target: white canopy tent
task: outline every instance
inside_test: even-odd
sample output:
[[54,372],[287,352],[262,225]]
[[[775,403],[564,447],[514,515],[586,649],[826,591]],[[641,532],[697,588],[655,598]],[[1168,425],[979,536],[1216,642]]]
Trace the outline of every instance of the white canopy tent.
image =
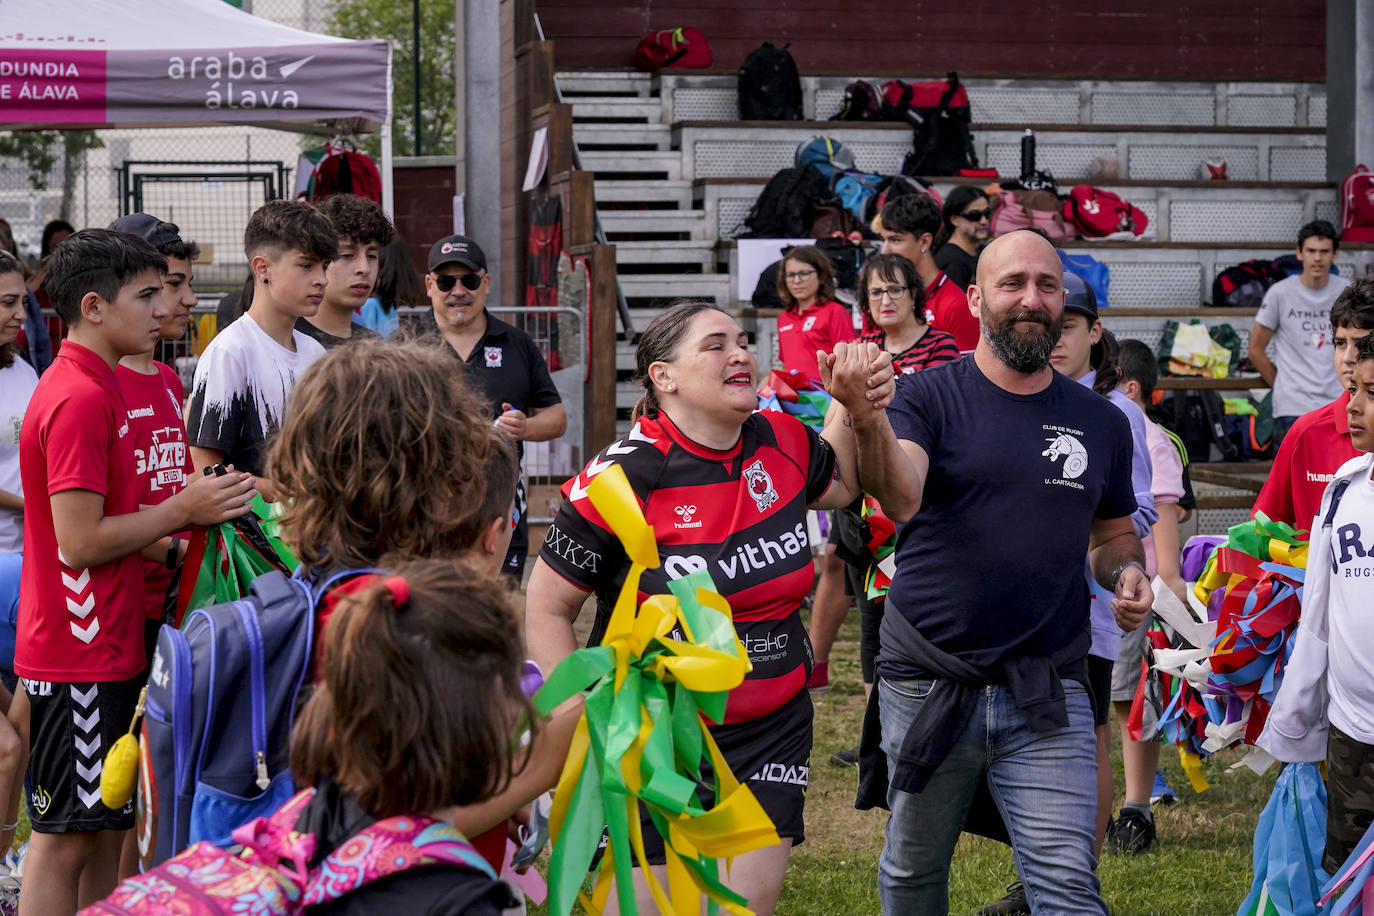
[[354,41],[302,31],[253,16],[218,0],[0,0],[0,129],[74,129],[116,127],[250,125],[321,134],[380,131],[382,156],[383,208],[393,214],[391,127],[391,48],[385,40]]

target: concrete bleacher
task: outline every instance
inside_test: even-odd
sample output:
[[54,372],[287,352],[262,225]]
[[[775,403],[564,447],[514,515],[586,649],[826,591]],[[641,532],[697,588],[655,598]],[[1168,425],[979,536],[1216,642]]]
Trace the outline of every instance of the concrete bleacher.
[[[1242,260],[1290,253],[1300,225],[1314,218],[1338,219],[1336,187],[1326,180],[1326,92],[1320,83],[1203,83],[1115,80],[967,80],[979,163],[1012,177],[1020,171],[1020,139],[1026,126],[1037,131],[1037,166],[1052,172],[1063,190],[1086,181],[1093,159],[1115,156],[1119,177],[1089,182],[1112,190],[1141,208],[1150,219],[1149,232],[1132,241],[1072,241],[1067,251],[1090,254],[1111,268],[1109,327],[1156,347],[1168,317],[1230,323],[1246,342],[1253,312],[1203,309],[1217,272]],[[583,168],[594,172],[599,219],[617,249],[617,271],[636,329],[642,329],[666,301],[699,296],[736,309],[746,306],[737,295],[734,237],[769,176],[792,163],[794,147],[818,133],[833,136],[852,150],[860,168],[890,175],[898,170],[912,138],[906,125],[831,121],[853,76],[803,76],[804,122],[740,122],[734,74],[597,72],[560,73],[559,88],[572,109]],[[621,379],[617,399],[623,422],[637,393],[626,383],[633,364],[632,335],[625,335],[617,350]],[[1345,247],[1338,263],[1346,276],[1369,272],[1374,253],[1369,247]],[[1202,181],[1203,161],[1225,160],[1229,181]],[[770,359],[766,322],[758,323],[762,361]],[[933,179],[942,197],[956,185],[954,179]],[[886,76],[863,76],[878,85]]]

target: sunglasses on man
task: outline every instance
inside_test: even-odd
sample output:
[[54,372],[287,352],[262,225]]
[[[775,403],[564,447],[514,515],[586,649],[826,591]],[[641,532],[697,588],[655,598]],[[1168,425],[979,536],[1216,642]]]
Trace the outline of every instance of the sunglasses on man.
[[475,292],[481,285],[483,276],[475,272],[460,276],[454,275],[434,275],[433,279],[436,287],[442,292],[449,293],[459,282],[468,292]]
[[991,209],[976,210],[966,211],[959,214],[960,218],[976,223],[989,218],[991,214]]

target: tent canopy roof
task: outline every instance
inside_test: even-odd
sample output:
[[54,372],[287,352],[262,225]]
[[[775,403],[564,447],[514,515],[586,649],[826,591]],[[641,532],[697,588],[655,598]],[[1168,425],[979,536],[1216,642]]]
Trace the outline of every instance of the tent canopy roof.
[[248,124],[311,132],[378,130],[390,117],[390,45],[384,40],[354,41],[307,32],[258,18],[217,0],[0,0],[0,129]]

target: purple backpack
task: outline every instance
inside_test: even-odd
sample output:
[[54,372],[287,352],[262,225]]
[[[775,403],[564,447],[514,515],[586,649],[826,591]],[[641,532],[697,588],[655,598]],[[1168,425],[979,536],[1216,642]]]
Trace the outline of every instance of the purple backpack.
[[853,121],[875,121],[883,119],[883,101],[878,89],[870,82],[863,80],[856,80],[845,87],[841,110],[830,120]]
[[447,824],[422,816],[397,816],[377,821],[340,845],[313,870],[306,868],[316,849],[316,836],[297,832],[294,825],[316,790],[307,788],[268,817],[259,818],[235,830],[232,838],[245,847],[241,854],[233,854],[207,842],[199,842],[150,871],[123,881],[107,899],[81,911],[84,916],[99,914],[177,914],[181,916],[219,916],[248,913],[254,916],[292,916],[311,906],[339,898],[377,880],[408,869],[439,864],[459,865],[496,879],[491,868],[459,831]]

